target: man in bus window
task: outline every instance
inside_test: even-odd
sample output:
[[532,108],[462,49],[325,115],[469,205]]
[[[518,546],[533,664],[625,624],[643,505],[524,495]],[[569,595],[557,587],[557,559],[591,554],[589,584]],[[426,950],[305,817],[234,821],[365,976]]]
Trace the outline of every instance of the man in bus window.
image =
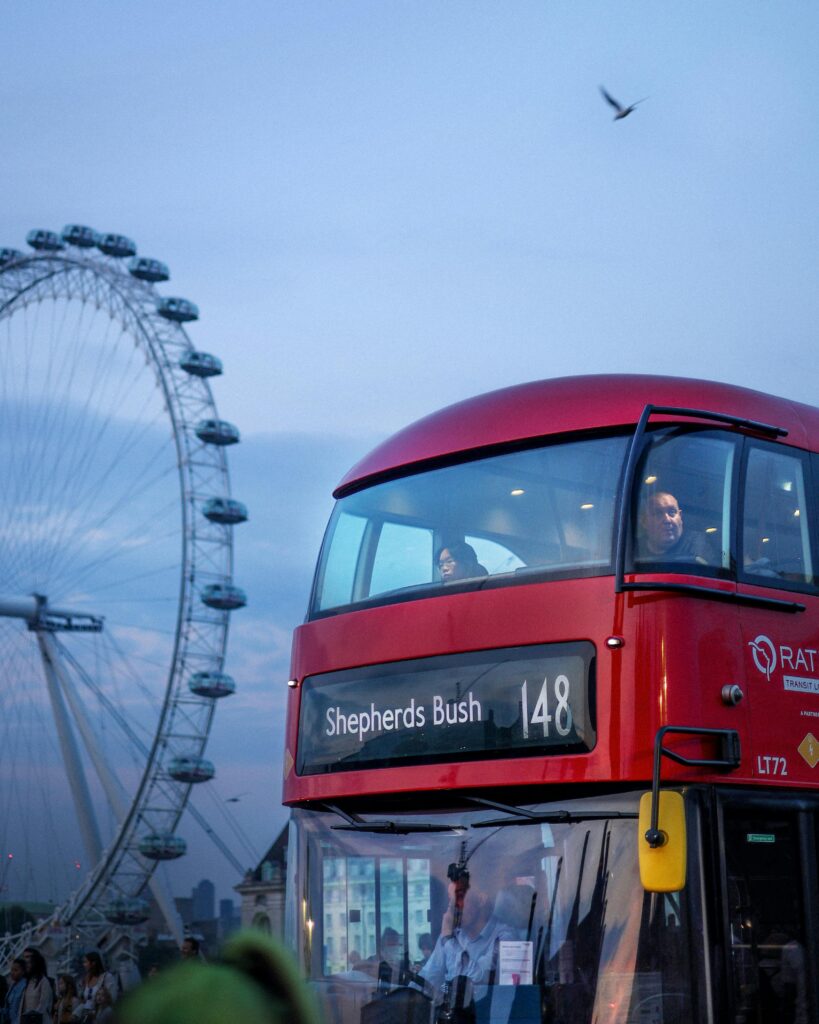
[[696,543],[695,539],[685,534],[682,510],[679,503],[674,495],[665,491],[656,491],[648,497],[641,516],[638,542],[639,558],[643,560],[658,561],[688,561],[703,564],[712,563],[713,559],[709,557],[704,543]]
[[479,563],[474,549],[468,544],[464,542],[455,542],[443,545],[436,554],[436,562],[443,583],[489,575],[486,568]]

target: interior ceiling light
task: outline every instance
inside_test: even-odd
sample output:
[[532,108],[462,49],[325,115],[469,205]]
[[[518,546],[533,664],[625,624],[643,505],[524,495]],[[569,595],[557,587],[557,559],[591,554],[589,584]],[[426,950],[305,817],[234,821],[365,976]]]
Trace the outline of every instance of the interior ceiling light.
[[510,491],[511,496],[519,496],[524,494],[525,490],[521,488],[516,488]]

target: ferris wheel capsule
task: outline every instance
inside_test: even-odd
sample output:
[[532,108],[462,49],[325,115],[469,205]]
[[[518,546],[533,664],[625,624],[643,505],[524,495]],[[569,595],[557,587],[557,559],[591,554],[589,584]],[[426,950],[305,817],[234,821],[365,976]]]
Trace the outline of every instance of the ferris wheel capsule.
[[111,901],[104,910],[105,917],[110,923],[124,925],[137,925],[146,922],[151,916],[150,906],[147,901],[139,898],[122,897]]
[[134,257],[129,261],[128,268],[130,274],[138,279],[153,283],[163,282],[169,280],[170,276],[170,271],[166,264],[158,260],[145,257]]
[[248,601],[244,590],[232,584],[226,583],[218,583],[205,586],[201,593],[202,602],[209,607],[219,610],[234,610],[244,607]]
[[168,764],[168,774],[176,781],[194,784],[211,780],[215,774],[215,765],[209,760],[195,755],[174,757]]
[[16,249],[5,247],[0,249],[0,267],[4,267],[25,258],[23,253]]
[[93,229],[87,226],[74,224],[69,224],[64,227],[61,236],[62,240],[67,244],[77,246],[81,248],[91,248],[97,245],[99,241],[99,234]]
[[236,690],[236,684],[232,676],[223,672],[209,672],[201,671],[193,674],[188,683],[190,691],[198,696],[215,699],[219,699],[234,694]]
[[205,352],[191,351],[182,358],[179,364],[181,368],[192,375],[204,378],[223,374],[222,362],[217,357]]
[[41,251],[57,251],[64,248],[64,243],[56,232],[40,229],[33,229],[26,235],[26,240],[29,245],[36,250]]
[[220,446],[226,446],[240,442],[240,436],[238,428],[226,420],[208,419],[198,423],[195,429],[195,433],[199,439],[209,444]]
[[126,236],[113,233],[108,233],[100,236],[97,242],[97,247],[105,254],[117,258],[133,257],[136,253],[137,249],[136,243]]
[[185,855],[187,851],[187,845],[184,839],[171,833],[152,833],[143,837],[138,844],[139,852],[148,859],[160,861],[177,859]]
[[199,316],[199,310],[196,304],[186,299],[178,297],[167,297],[160,300],[157,305],[157,313],[166,319],[180,323],[197,320]]
[[227,525],[233,525],[245,522],[248,518],[248,510],[245,504],[237,500],[230,498],[214,497],[207,500],[202,507],[203,514],[209,521]]

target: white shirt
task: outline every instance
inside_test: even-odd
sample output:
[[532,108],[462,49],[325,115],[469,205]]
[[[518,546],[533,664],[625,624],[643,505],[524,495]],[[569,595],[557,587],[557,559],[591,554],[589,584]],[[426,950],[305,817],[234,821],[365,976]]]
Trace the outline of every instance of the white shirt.
[[[496,943],[505,940],[513,940],[519,938],[517,930],[506,924],[499,922],[491,917],[479,934],[471,939],[460,927],[450,936],[439,938],[429,959],[419,973],[419,977],[435,989],[438,998],[445,983],[452,982],[455,978],[463,976],[469,979],[475,1000],[482,998],[486,993],[490,972],[496,964]],[[470,1002],[468,993],[465,1002]]]

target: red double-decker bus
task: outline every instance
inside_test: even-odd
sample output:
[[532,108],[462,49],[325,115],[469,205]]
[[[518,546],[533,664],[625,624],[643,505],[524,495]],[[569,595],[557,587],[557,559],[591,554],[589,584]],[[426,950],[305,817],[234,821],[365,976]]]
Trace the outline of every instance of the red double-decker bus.
[[318,563],[307,621],[294,633],[283,799],[292,809],[288,872],[288,933],[334,1024],[680,1023],[805,1024],[819,1020],[819,771],[819,460],[819,409],[713,382],[646,376],[586,376],[511,387],[449,407],[394,435],[356,466],[341,483]]

